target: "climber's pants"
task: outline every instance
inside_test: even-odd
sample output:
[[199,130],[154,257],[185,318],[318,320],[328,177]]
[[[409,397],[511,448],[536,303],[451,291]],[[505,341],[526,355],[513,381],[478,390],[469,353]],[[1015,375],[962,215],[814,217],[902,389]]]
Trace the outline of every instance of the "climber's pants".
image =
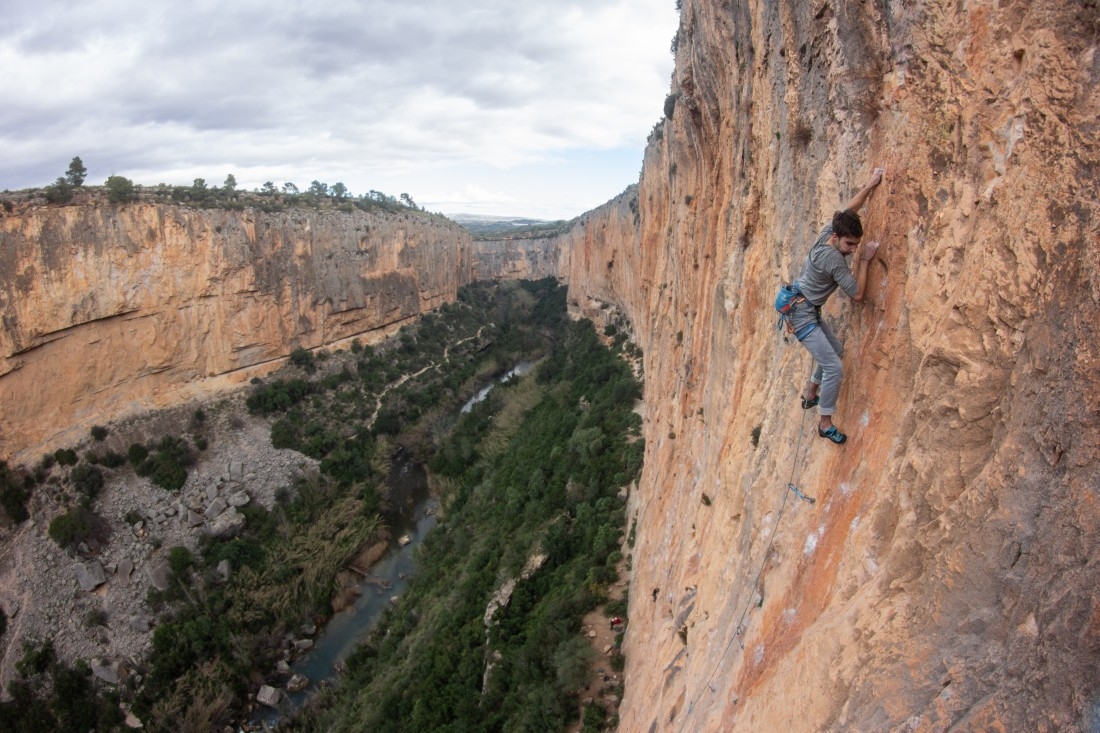
[[841,359],[843,352],[843,346],[825,322],[819,319],[818,326],[800,342],[814,358],[816,365],[811,378],[812,383],[819,385],[819,415],[834,415],[843,375],[843,369]]

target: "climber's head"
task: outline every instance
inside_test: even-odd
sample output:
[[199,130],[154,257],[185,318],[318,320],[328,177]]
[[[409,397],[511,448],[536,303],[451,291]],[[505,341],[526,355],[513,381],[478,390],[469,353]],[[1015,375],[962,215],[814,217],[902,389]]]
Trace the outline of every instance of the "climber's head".
[[833,238],[832,244],[843,254],[851,254],[856,250],[863,235],[863,228],[858,214],[849,210],[837,211],[832,218]]

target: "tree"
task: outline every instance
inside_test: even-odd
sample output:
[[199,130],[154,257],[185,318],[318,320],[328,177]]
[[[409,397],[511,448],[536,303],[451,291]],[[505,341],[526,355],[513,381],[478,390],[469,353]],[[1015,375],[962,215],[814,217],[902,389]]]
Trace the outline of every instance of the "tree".
[[207,186],[206,182],[204,178],[197,178],[193,180],[192,190],[196,193],[201,195],[205,194],[207,190]]
[[285,182],[283,185],[283,192],[287,194],[299,194],[299,189],[295,184],[291,182]]
[[400,193],[400,199],[406,206],[410,208],[417,209],[418,207],[413,200],[409,194],[405,193]]
[[232,173],[228,174],[224,184],[224,191],[232,197],[235,193],[237,188],[237,182],[235,177]]
[[73,188],[66,178],[60,177],[51,185],[46,187],[44,192],[46,198],[49,203],[66,203],[73,198]]
[[105,185],[108,191],[108,198],[111,203],[124,203],[135,199],[135,187],[133,182],[126,177],[114,175],[109,177],[106,181]]
[[267,181],[262,185],[260,192],[265,195],[274,195],[277,191],[275,184],[271,181]]
[[328,184],[316,180],[312,181],[308,190],[308,193],[319,196],[327,196],[329,192]]
[[332,186],[331,191],[333,197],[339,200],[343,199],[348,195],[348,191],[345,185],[341,182],[338,182]]
[[66,173],[65,179],[72,187],[81,187],[87,175],[87,170],[80,157],[76,155],[72,160]]

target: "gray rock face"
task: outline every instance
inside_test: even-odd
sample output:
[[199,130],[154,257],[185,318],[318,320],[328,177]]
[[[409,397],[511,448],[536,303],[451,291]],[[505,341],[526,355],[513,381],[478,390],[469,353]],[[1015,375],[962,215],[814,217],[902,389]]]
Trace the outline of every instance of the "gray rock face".
[[229,505],[236,507],[246,506],[250,501],[250,496],[246,491],[242,490],[230,496],[228,500]]
[[130,617],[128,622],[130,627],[136,631],[143,633],[150,631],[152,625],[151,620],[148,616],[142,615],[134,615]]
[[116,573],[119,584],[122,587],[129,587],[130,577],[134,567],[133,561],[129,558],[125,558],[119,562]]
[[219,497],[214,499],[206,508],[204,513],[207,518],[210,519],[216,518],[226,510],[227,504],[225,500]]
[[117,685],[126,679],[126,669],[121,662],[105,662],[98,660],[94,660],[91,664],[91,672],[98,678],[111,685]]
[[234,511],[224,513],[219,516],[207,527],[206,532],[209,536],[221,539],[228,539],[236,536],[244,528],[246,521],[245,516]]
[[76,565],[74,569],[77,581],[81,589],[86,592],[91,592],[106,581],[105,571],[99,562],[92,562],[90,563],[80,563]]
[[170,568],[166,559],[162,558],[154,563],[145,570],[150,582],[155,588],[161,591],[167,590],[169,586],[169,582]]
[[258,692],[256,698],[259,703],[269,707],[277,707],[281,696],[280,690],[267,685],[263,685]]

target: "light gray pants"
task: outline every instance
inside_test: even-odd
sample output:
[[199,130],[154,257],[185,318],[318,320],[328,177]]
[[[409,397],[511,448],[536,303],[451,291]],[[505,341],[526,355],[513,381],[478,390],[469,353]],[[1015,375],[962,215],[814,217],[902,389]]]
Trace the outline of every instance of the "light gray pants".
[[841,358],[843,354],[843,346],[825,322],[818,318],[818,326],[800,342],[813,355],[816,365],[810,381],[819,386],[819,415],[834,415],[843,375],[843,370]]

